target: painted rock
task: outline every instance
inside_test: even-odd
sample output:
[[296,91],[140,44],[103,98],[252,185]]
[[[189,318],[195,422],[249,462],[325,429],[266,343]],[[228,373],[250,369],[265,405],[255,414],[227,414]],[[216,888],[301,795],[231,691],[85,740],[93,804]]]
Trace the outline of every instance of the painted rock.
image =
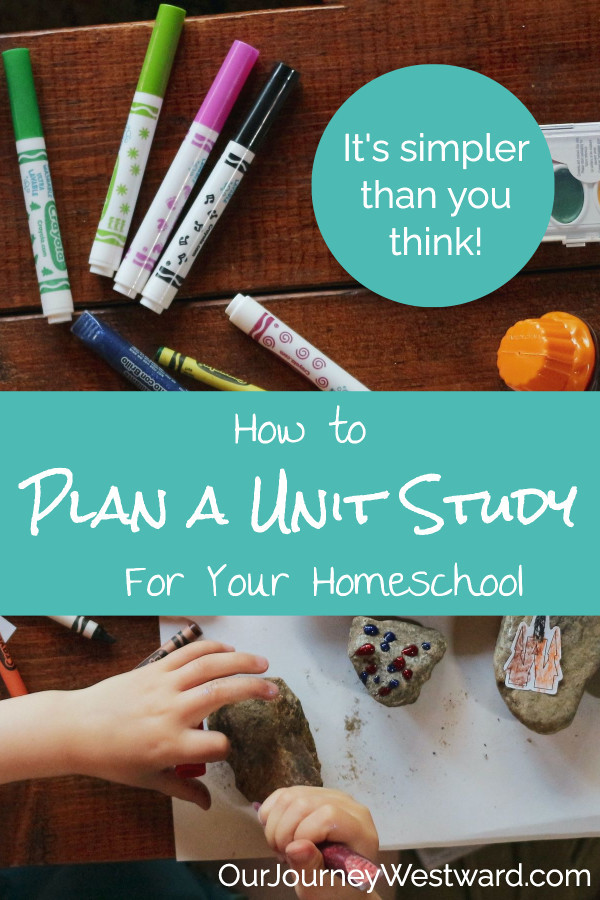
[[587,682],[600,667],[600,617],[588,616],[559,616],[555,617],[509,616],[503,618],[494,654],[495,677],[502,697],[513,715],[529,728],[541,734],[555,733],[570,725],[576,713]]
[[231,751],[227,761],[233,769],[236,786],[250,802],[263,802],[275,789],[297,785],[322,786],[321,767],[311,731],[299,700],[281,678],[268,678],[279,687],[279,696],[274,701],[250,700],[226,706],[209,716],[208,723],[209,728],[223,733],[230,739]]
[[385,620],[359,616],[354,618],[351,626],[348,648],[348,655],[362,683],[373,698],[386,706],[400,706],[414,703],[419,697],[423,684],[429,679],[436,664],[442,659],[447,646],[445,637],[437,630],[398,620]]

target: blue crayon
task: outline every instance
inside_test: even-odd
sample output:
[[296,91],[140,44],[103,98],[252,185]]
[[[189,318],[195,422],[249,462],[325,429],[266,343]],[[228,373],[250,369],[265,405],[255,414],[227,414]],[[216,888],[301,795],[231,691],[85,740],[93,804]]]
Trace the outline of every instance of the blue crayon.
[[146,391],[188,391],[182,387],[167,373],[121,335],[87,311],[81,314],[70,330],[87,346],[100,356],[116,371],[125,377],[138,389]]

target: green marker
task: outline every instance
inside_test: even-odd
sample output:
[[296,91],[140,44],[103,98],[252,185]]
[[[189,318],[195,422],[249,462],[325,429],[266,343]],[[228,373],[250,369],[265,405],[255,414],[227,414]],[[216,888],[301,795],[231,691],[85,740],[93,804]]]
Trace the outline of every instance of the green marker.
[[186,13],[184,9],[166,4],[160,4],[133,100],[89,259],[91,272],[112,278],[120,264],[125,244],[149,155],[158,119]]
[[43,312],[51,324],[70,321],[72,317],[73,303],[59,227],[57,213],[34,82],[29,50],[24,48],[4,51],[3,58],[8,87],[20,171],[34,259],[41,298]]

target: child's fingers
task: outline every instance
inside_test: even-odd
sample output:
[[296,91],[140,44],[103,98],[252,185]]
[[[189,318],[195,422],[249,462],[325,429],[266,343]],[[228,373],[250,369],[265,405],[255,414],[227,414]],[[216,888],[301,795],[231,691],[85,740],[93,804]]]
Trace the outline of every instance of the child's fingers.
[[238,652],[229,652],[225,653],[216,653],[196,658],[179,668],[175,674],[177,688],[183,692],[205,682],[237,674],[259,674],[265,672],[268,668],[269,663],[265,658],[248,653]]
[[226,759],[230,751],[230,744],[228,738],[219,731],[202,731],[195,729],[189,729],[180,743],[177,751],[178,759],[178,764],[188,764],[202,762],[214,762]]
[[[259,810],[259,820],[263,825],[265,832],[265,838],[270,848],[282,854],[285,850],[286,844],[282,844],[278,841],[279,829],[282,819],[287,815],[290,808],[295,806],[294,799],[294,795],[290,792],[283,790],[280,794],[278,800],[271,808],[267,816],[263,813],[264,805]],[[292,833],[292,837],[295,830]]]
[[269,795],[269,797],[261,803],[255,803],[254,805],[259,821],[263,826],[266,822],[269,814],[281,796],[287,789],[283,788],[279,788]]
[[147,786],[170,796],[196,804],[205,810],[209,810],[211,803],[210,793],[202,782],[194,779],[185,779],[178,777],[173,769],[155,774],[146,782]]
[[293,841],[298,827],[303,819],[310,815],[314,808],[309,797],[301,793],[291,792],[287,795],[283,795],[281,799],[273,808],[266,821],[265,835],[270,846],[278,852],[284,854],[288,845]]
[[219,709],[223,706],[251,699],[273,700],[279,693],[278,687],[270,681],[252,676],[239,675],[207,682],[186,692],[185,698],[188,712],[191,722],[204,718]]
[[220,642],[197,640],[175,650],[162,659],[154,663],[153,667],[160,667],[165,671],[173,671],[193,660],[210,654],[231,652],[234,648],[231,646]]
[[328,802],[344,806],[359,806],[348,794],[338,790],[311,786],[294,786],[275,790],[260,806],[259,817],[261,824],[265,823],[273,808],[284,800],[287,807],[290,799],[301,800],[304,805],[306,815]]
[[294,841],[307,840],[317,844],[328,840],[336,842],[345,843],[358,853],[370,858],[376,855],[378,847],[377,833],[368,812],[357,805],[354,811],[342,806],[326,803],[301,821],[294,835]]

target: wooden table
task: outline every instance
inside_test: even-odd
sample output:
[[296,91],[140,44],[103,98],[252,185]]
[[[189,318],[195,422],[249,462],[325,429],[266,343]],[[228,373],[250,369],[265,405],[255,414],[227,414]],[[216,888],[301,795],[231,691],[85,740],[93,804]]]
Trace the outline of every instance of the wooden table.
[[[5,826],[0,831],[0,867],[37,864],[113,861],[174,857],[173,825],[170,798],[153,792],[126,787],[91,778],[69,777],[17,783],[0,787],[0,806],[6,813]],[[78,689],[132,668],[160,644],[158,620],[154,618],[96,617],[118,641],[112,645],[88,640],[43,617],[11,616],[10,620],[18,629],[8,645],[29,691]],[[8,696],[0,681],[0,698]]]
[[[135,230],[232,39],[249,41],[263,51],[250,84],[225,129],[230,136],[272,64],[280,58],[302,71],[302,87],[288,104],[235,202],[244,216],[229,215],[194,268],[172,310],[160,317],[115,293],[109,280],[89,274],[88,256],[150,28],[148,22],[0,37],[0,49],[24,45],[31,49],[76,307],[96,310],[150,355],[159,344],[172,346],[269,389],[304,390],[308,383],[232,326],[223,312],[226,304],[237,291],[253,294],[372,389],[500,389],[495,363],[496,346],[507,327],[518,319],[558,308],[573,311],[600,328],[595,301],[600,245],[574,249],[543,244],[522,274],[489,297],[454,309],[422,309],[398,305],[357,286],[330,255],[314,221],[310,193],[311,166],[318,141],[330,117],[349,95],[367,81],[391,69],[410,64],[443,63],[472,68],[501,82],[523,101],[541,123],[600,119],[600,99],[589,65],[597,52],[600,24],[593,2],[497,0],[350,0],[345,4],[328,2],[315,6],[188,19],[184,30],[131,233]],[[4,258],[0,313],[0,389],[122,390],[127,384],[70,335],[68,326],[49,326],[41,315],[18,174],[5,83],[0,81],[0,240]]]

